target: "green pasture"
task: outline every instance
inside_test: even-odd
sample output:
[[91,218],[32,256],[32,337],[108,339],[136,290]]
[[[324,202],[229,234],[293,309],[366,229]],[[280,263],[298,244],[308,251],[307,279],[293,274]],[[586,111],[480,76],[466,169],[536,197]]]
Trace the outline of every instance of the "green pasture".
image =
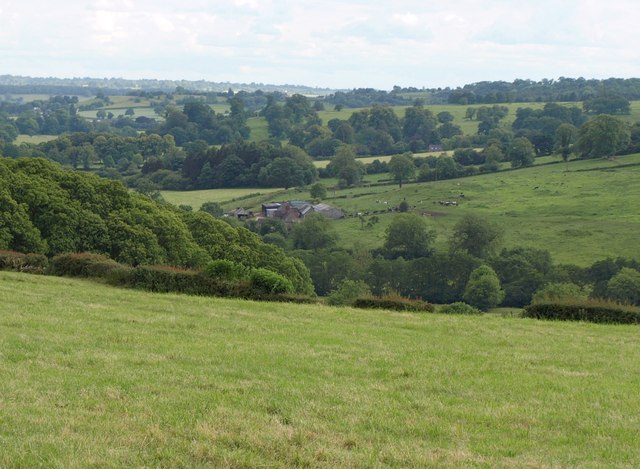
[[[379,156],[358,157],[356,160],[364,164],[369,164],[378,159],[381,162],[386,162],[390,161],[393,155],[383,155]],[[417,153],[412,156],[416,157],[420,157],[437,156],[443,155],[452,156],[454,151],[441,151],[439,152],[429,152]],[[329,164],[330,160],[314,160],[314,165],[318,168],[325,168]]]
[[[49,99],[51,95],[45,94],[20,94],[22,93],[15,94],[11,93],[7,93],[3,96],[7,96],[14,100],[21,100],[26,103],[34,101],[45,101]],[[82,98],[79,99],[82,100]]]
[[284,191],[281,189],[259,188],[234,188],[230,189],[216,189],[189,191],[162,191],[161,194],[166,201],[176,205],[186,205],[191,206],[194,210],[198,210],[203,203],[210,202],[233,204],[234,199],[243,198],[236,203],[240,206],[245,206],[247,202],[244,198],[250,194],[254,194],[260,198],[269,197]]
[[254,142],[258,142],[266,140],[269,138],[268,129],[268,123],[264,117],[251,117],[247,119],[247,125],[250,129],[250,141]]
[[49,141],[54,140],[58,138],[58,136],[52,135],[37,135],[29,136],[31,135],[20,134],[16,139],[14,143],[17,145],[19,145],[23,143],[27,144],[31,144],[35,145]]
[[109,287],[87,281],[0,272],[0,446],[0,468],[50,467],[516,467],[638,467],[640,463],[640,393],[638,326],[616,326],[538,321],[497,315],[466,317],[257,302],[149,293]]
[[[330,189],[325,202],[340,208],[352,216],[332,223],[339,235],[339,244],[348,247],[358,244],[368,248],[379,247],[384,239],[384,231],[395,215],[387,210],[406,200],[414,213],[422,214],[437,234],[436,248],[446,249],[454,225],[466,213],[478,214],[499,225],[504,229],[504,247],[525,246],[550,250],[556,262],[588,265],[598,259],[620,256],[640,259],[640,245],[636,241],[640,226],[640,186],[636,183],[640,177],[640,153],[608,160],[572,160],[566,165],[554,157],[541,158],[534,167],[449,180],[407,184],[401,189],[395,184],[372,186],[366,184],[388,179],[389,175],[368,175],[363,186],[344,189],[333,189],[337,180],[320,180]],[[366,219],[376,214],[380,221],[372,228],[362,230],[362,221],[353,215],[363,213]],[[288,191],[282,194],[283,201],[288,198],[303,199],[310,198],[309,192]],[[459,206],[442,206],[438,201],[457,201]],[[243,201],[243,207],[250,208],[251,200]]]
[[[134,111],[134,115],[129,117],[131,117],[134,119],[141,116],[157,119],[163,118],[155,112],[153,108],[149,107],[131,107]],[[108,113],[109,112],[113,113],[116,117],[120,116],[124,116],[126,112],[129,107],[122,108],[112,107],[106,107],[100,109]],[[92,110],[88,111],[79,111],[78,115],[88,119],[96,119],[98,110]]]
[[[608,160],[572,160],[566,165],[556,157],[538,158],[534,167],[449,180],[407,184],[401,189],[395,184],[376,185],[391,178],[388,174],[366,175],[362,186],[338,190],[336,178],[319,180],[329,189],[326,202],[343,210],[350,215],[345,219],[331,222],[339,236],[339,244],[348,247],[358,244],[369,249],[382,246],[386,228],[395,215],[389,208],[396,207],[405,199],[413,212],[422,215],[436,232],[436,248],[446,249],[454,225],[466,213],[478,214],[504,228],[504,247],[525,246],[549,250],[556,262],[586,265],[607,257],[640,258],[640,245],[636,241],[640,226],[640,187],[637,183],[640,173],[640,153]],[[221,202],[228,211],[239,206],[257,211],[262,203],[274,200],[311,200],[308,190],[230,189],[218,189],[207,191],[176,192],[166,191],[162,193],[166,200],[177,205],[191,205],[195,210],[205,201]],[[371,228],[365,229],[357,213],[364,214],[365,221],[375,215],[380,221]],[[441,206],[438,201],[457,201],[458,206]],[[256,192],[254,197],[231,201]]]

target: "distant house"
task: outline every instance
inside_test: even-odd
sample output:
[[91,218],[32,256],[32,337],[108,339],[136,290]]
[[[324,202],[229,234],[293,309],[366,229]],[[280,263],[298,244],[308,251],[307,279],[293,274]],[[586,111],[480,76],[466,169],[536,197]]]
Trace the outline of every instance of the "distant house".
[[430,144],[428,147],[428,152],[438,152],[443,151],[443,145],[439,144]]
[[263,216],[268,217],[274,217],[275,212],[280,208],[282,204],[273,202],[271,203],[262,204],[261,208],[262,214]]
[[249,218],[253,217],[253,212],[247,210],[243,208],[238,208],[226,214],[228,215],[226,216],[235,218],[239,220],[245,220]]
[[319,204],[313,205],[313,211],[322,215],[327,218],[332,219],[340,219],[345,217],[344,212],[334,207],[330,206],[326,204],[321,203]]

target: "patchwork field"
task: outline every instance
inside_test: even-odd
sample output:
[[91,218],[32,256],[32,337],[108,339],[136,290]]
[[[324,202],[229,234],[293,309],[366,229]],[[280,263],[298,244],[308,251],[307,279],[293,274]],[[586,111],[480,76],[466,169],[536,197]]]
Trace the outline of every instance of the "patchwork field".
[[637,326],[608,326],[579,323],[554,323],[492,315],[469,317],[339,309],[315,305],[293,305],[156,294],[116,289],[85,281],[0,272],[0,448],[0,467],[383,467],[637,467],[640,463],[639,373],[640,349]]

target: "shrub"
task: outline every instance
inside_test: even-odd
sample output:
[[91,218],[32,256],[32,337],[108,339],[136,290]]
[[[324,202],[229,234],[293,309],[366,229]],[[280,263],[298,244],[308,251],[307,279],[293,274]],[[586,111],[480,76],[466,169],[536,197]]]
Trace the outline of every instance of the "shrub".
[[36,273],[41,274],[45,272],[48,266],[48,259],[42,254],[28,254],[4,250],[0,250],[0,269],[5,270],[10,270],[22,272]]
[[572,304],[554,303],[544,303],[529,305],[524,310],[523,317],[539,319],[585,321],[597,323],[616,324],[640,324],[640,309],[613,303],[598,301],[586,301],[579,303]]
[[616,301],[632,304],[640,304],[640,271],[627,267],[623,267],[619,272],[608,281],[607,286],[607,296]]
[[455,302],[450,304],[441,306],[438,311],[438,312],[446,314],[481,314],[482,312],[478,309],[466,303],[462,302]]
[[501,288],[499,279],[494,270],[489,265],[482,265],[471,273],[470,277],[465,289],[463,297],[466,302],[482,310],[487,310],[496,307],[504,298],[504,293]]
[[371,296],[371,291],[368,285],[364,281],[358,280],[357,281],[351,280],[344,280],[337,289],[333,290],[327,297],[327,303],[331,305],[350,305],[358,298],[362,298]]
[[157,292],[168,292],[210,296],[243,297],[248,295],[249,291],[246,287],[246,283],[233,282],[212,278],[198,271],[158,265],[145,265],[134,268],[127,281],[127,286]]
[[207,264],[204,271],[209,277],[216,279],[236,280],[245,279],[248,277],[248,271],[246,267],[242,265],[226,259],[218,259]]
[[89,253],[71,253],[61,254],[53,257],[50,263],[50,273],[54,275],[77,277],[91,277],[106,278],[110,275],[114,274],[114,271],[124,271],[129,268],[101,254]]
[[419,300],[415,300],[398,296],[386,296],[382,297],[374,297],[358,298],[353,302],[352,306],[357,308],[372,309],[386,309],[398,311],[429,312],[434,312],[435,308],[432,304]]
[[252,294],[269,294],[294,293],[294,288],[292,282],[285,277],[272,271],[262,268],[257,268],[252,270],[250,277],[250,286],[252,290]]
[[552,283],[545,286],[537,291],[533,296],[532,303],[544,303],[563,302],[582,301],[588,299],[588,292],[579,286],[573,283]]

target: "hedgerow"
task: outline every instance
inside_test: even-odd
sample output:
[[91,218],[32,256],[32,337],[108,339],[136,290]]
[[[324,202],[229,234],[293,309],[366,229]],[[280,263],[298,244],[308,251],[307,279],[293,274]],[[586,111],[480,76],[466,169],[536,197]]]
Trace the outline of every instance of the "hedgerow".
[[8,270],[41,274],[45,272],[48,266],[48,261],[47,257],[41,254],[26,254],[13,251],[4,250],[0,250],[0,270]]
[[539,319],[575,321],[584,321],[596,323],[613,324],[640,324],[640,309],[619,304],[603,302],[585,302],[573,304],[553,303],[536,304],[530,305],[524,308],[523,317]]
[[353,302],[352,306],[357,308],[370,309],[386,309],[400,311],[427,312],[434,312],[436,308],[432,304],[420,300],[405,298],[397,296],[387,297],[378,297],[372,296],[370,297],[358,298]]

